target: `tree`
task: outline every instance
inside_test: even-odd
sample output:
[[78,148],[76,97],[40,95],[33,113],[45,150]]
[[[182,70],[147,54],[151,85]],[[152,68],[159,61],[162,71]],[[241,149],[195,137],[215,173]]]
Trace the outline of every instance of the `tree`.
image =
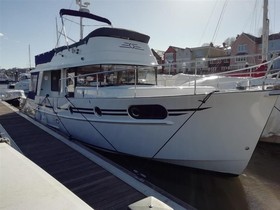
[[201,47],[210,46],[210,44],[209,43],[205,43],[201,45],[203,46]]
[[223,46],[227,46],[226,47],[233,45],[231,44],[237,39],[234,37],[229,37],[223,42]]

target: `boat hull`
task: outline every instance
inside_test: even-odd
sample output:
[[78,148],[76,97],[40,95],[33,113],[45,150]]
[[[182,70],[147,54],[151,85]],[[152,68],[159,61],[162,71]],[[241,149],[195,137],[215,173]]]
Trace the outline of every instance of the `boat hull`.
[[[69,135],[93,146],[112,151],[190,167],[233,174],[241,174],[247,165],[265,126],[277,99],[277,95],[270,96],[268,91],[245,91],[243,92],[221,93],[190,95],[151,97],[119,98],[79,98],[49,98],[44,101],[42,97],[36,99],[39,106],[35,115],[38,120],[44,123],[57,128]],[[130,111],[131,106],[152,106],[159,105],[167,110],[163,119],[151,119],[147,117],[143,119],[136,119]]]

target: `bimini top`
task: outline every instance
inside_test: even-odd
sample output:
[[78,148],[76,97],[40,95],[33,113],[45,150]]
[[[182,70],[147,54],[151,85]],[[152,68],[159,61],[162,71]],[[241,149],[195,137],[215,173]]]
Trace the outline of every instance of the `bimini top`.
[[80,17],[92,19],[97,21],[107,23],[108,25],[112,25],[110,21],[110,20],[107,19],[90,13],[80,11],[65,9],[61,9],[60,12],[60,16],[66,15]]

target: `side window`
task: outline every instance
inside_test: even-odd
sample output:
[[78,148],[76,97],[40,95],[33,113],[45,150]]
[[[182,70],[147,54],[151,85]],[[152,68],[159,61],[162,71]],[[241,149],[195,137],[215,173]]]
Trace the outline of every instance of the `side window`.
[[70,97],[74,97],[74,92],[76,81],[77,80],[75,76],[76,74],[76,69],[69,69],[67,72],[67,76],[66,74],[67,78],[66,83],[68,96]]
[[51,71],[51,91],[59,91],[60,87],[60,70],[54,70],[56,71]]
[[33,99],[34,99],[36,94],[37,94],[37,90],[38,80],[39,72],[34,72],[36,73],[31,73],[30,90],[29,88],[28,98]]
[[31,76],[31,85],[30,83],[31,88],[30,89],[31,91],[36,93],[37,92],[37,88],[38,78],[39,73],[35,72],[37,73],[32,73]]

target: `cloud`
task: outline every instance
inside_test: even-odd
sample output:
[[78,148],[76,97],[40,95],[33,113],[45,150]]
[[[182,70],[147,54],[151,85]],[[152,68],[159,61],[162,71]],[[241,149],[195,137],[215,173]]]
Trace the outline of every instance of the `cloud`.
[[4,34],[0,32],[0,37],[3,37],[4,35]]

